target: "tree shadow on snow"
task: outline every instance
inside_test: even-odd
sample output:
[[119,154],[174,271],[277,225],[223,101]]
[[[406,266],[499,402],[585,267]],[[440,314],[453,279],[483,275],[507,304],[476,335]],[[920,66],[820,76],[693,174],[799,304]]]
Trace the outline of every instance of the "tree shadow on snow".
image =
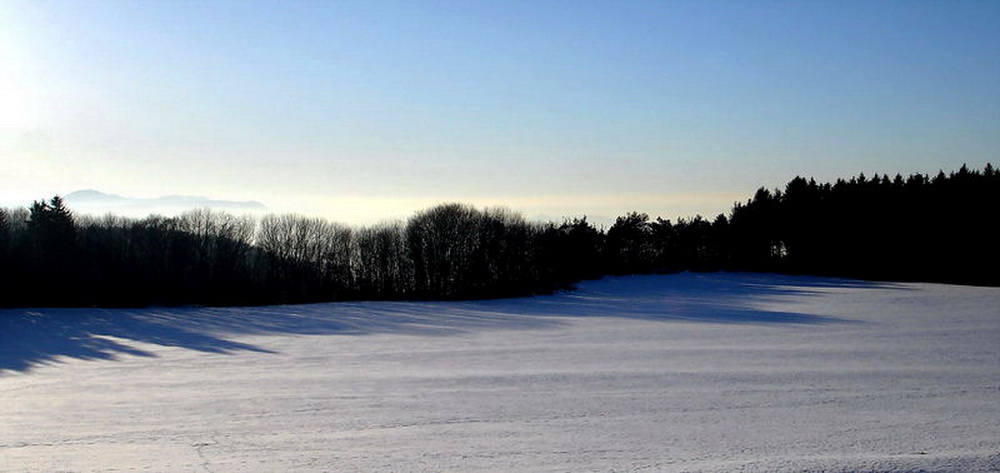
[[129,344],[135,342],[215,353],[230,353],[244,351],[271,353],[262,347],[225,338],[242,335],[365,335],[386,333],[441,336],[491,329],[520,329],[556,327],[578,317],[616,317],[630,319],[749,324],[823,324],[853,322],[821,315],[763,310],[760,304],[794,298],[823,296],[826,289],[900,288],[894,284],[844,280],[770,275],[714,273],[619,277],[581,283],[579,290],[530,298],[448,302],[357,302],[258,307],[110,309],[0,309],[0,375],[5,371],[25,372],[38,365],[58,362],[61,357],[89,360],[112,360],[121,355],[156,356],[151,352]]

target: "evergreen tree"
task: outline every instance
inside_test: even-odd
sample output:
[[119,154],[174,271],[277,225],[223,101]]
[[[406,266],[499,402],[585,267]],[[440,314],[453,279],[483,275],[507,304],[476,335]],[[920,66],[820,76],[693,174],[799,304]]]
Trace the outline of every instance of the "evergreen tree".
[[608,270],[613,274],[648,273],[652,271],[656,253],[652,239],[653,230],[646,213],[631,212],[623,216],[617,218],[615,224],[608,230],[604,253]]

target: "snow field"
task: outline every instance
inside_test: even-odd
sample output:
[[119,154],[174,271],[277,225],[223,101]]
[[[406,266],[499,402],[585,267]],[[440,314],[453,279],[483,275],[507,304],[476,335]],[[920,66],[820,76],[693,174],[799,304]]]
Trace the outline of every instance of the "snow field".
[[724,273],[613,278],[583,283],[577,291],[525,299],[439,303],[381,302],[247,308],[123,309],[0,310],[0,471],[396,471],[1000,471],[1000,289],[926,284],[874,283],[831,279]]

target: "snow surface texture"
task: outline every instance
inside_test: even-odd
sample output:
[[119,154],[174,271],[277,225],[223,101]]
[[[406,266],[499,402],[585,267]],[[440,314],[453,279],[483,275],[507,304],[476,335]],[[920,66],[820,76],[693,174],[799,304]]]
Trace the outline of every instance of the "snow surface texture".
[[0,310],[0,471],[708,471],[1000,471],[1000,289],[926,284],[902,284],[750,274],[681,274],[607,279],[581,284],[578,291],[526,299],[437,303],[348,303],[252,308]]

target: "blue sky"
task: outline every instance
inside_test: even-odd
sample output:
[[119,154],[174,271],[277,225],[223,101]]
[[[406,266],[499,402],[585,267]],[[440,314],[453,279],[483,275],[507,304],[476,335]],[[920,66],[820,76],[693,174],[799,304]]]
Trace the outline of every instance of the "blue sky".
[[797,174],[828,180],[864,172],[933,172],[1000,162],[1000,1],[834,1],[476,2],[30,1],[0,1],[0,170],[6,177],[0,201],[9,205],[85,188],[140,197],[189,193],[230,200],[259,200],[279,211],[295,211],[357,224],[401,217],[443,200],[507,206],[531,216],[613,216],[632,209],[666,217],[725,212],[760,186],[779,187]]

